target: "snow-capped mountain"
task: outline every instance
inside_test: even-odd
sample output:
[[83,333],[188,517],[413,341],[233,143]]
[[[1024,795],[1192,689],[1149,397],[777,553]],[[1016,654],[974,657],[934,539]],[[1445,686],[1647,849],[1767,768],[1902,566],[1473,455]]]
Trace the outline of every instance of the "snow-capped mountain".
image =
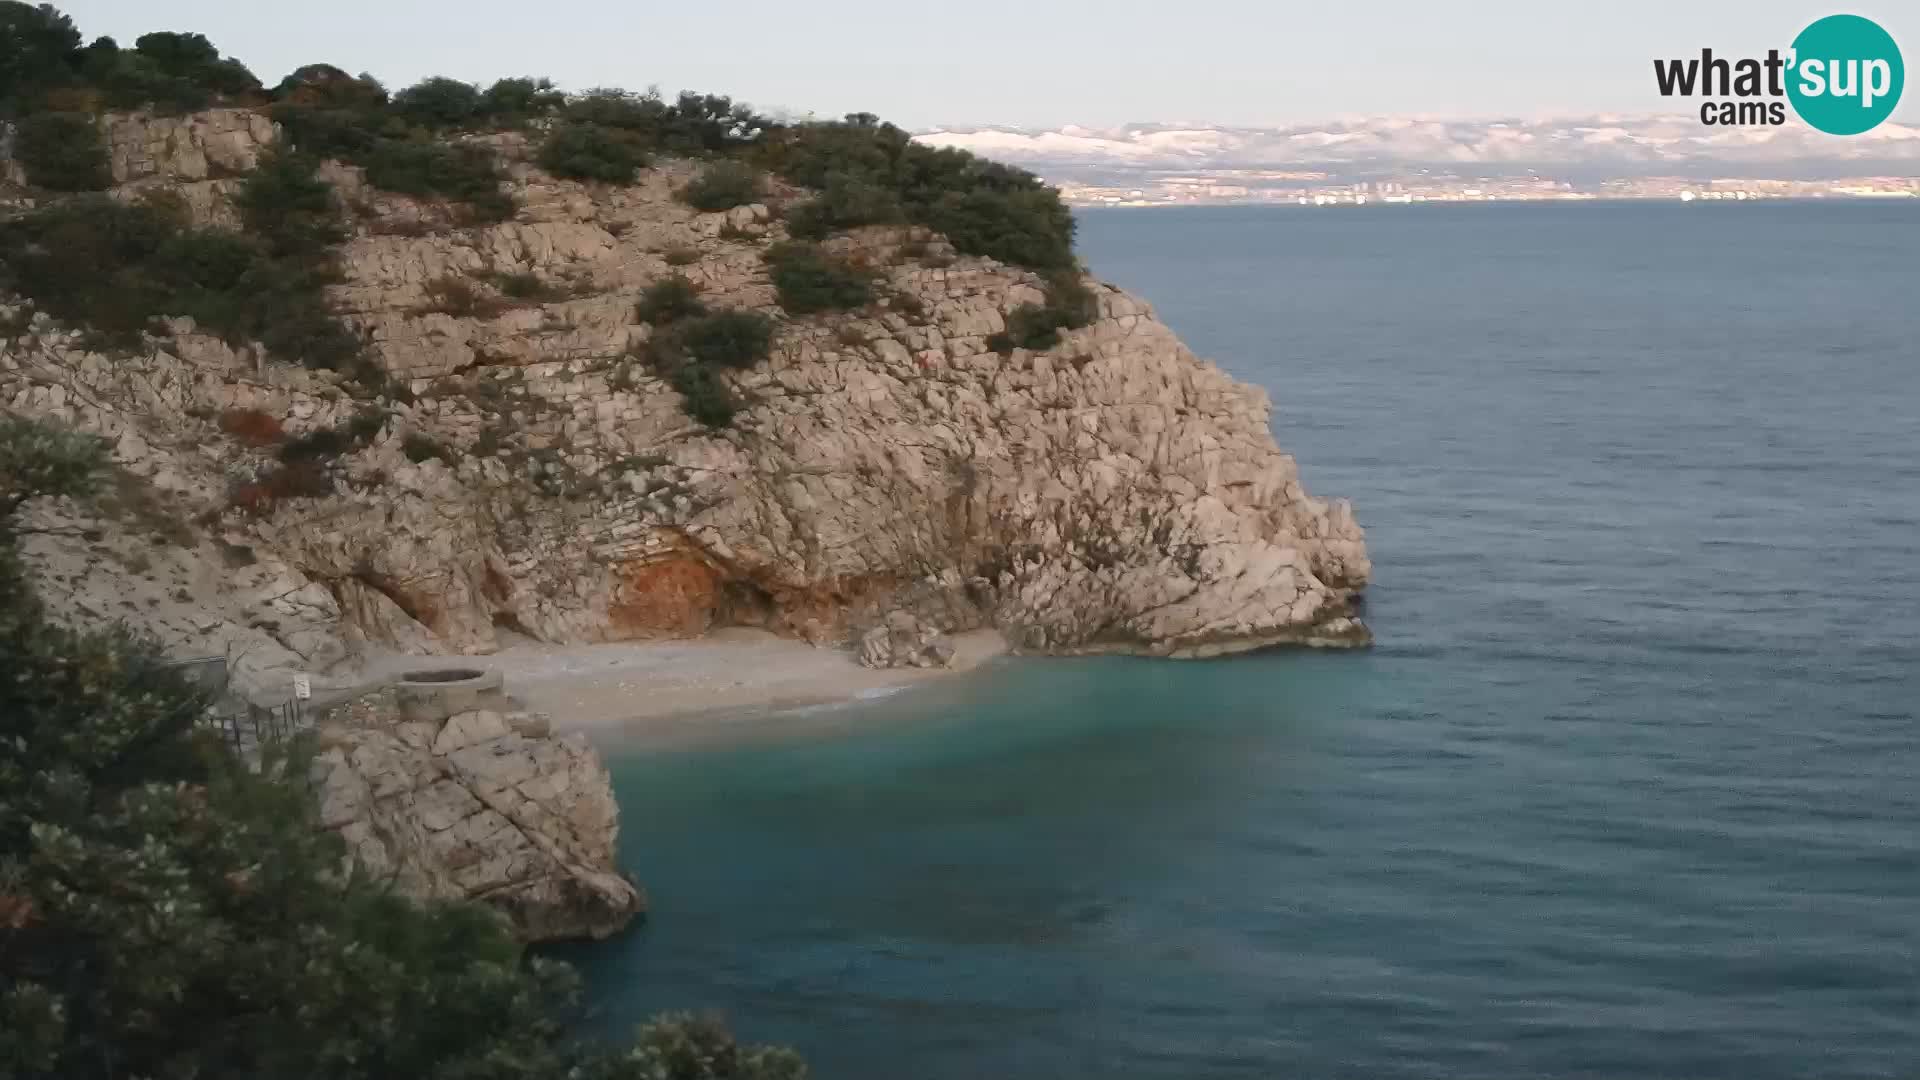
[[917,134],[923,143],[964,148],[988,157],[1037,168],[1117,166],[1156,169],[1245,168],[1329,165],[1548,165],[1594,167],[1636,172],[1691,165],[1774,165],[1857,162],[1908,163],[1908,168],[1920,167],[1920,127],[1888,122],[1865,134],[1848,138],[1829,137],[1795,121],[1781,126],[1716,127],[1703,125],[1697,116],[1593,116],[1545,119],[1466,120],[1410,118],[1361,118],[1291,128],[1136,124],[1106,130],[1071,126],[1046,131],[1013,127],[947,128]]

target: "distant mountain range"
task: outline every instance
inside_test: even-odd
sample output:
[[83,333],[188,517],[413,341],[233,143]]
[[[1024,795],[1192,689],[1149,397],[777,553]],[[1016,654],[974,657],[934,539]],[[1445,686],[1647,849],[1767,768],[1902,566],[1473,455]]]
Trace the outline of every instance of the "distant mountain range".
[[1344,172],[1440,166],[1458,172],[1509,173],[1533,168],[1622,176],[1712,172],[1730,168],[1781,174],[1890,171],[1902,175],[1920,172],[1920,127],[1888,122],[1865,134],[1844,139],[1825,135],[1795,121],[1785,126],[1716,127],[1703,125],[1696,116],[1595,115],[1537,120],[1454,120],[1407,118],[1365,118],[1290,127],[1136,124],[1113,128],[954,127],[918,133],[924,143],[959,147],[1042,172],[1331,168]]

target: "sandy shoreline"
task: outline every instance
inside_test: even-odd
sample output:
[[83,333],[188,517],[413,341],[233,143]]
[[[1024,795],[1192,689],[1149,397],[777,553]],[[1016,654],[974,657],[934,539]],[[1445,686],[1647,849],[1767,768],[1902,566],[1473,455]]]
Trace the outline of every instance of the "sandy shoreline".
[[605,738],[686,734],[732,714],[761,713],[858,700],[965,672],[1006,651],[1004,640],[994,630],[955,635],[955,665],[947,669],[867,669],[848,650],[821,648],[756,630],[731,629],[698,640],[570,646],[519,644],[490,655],[391,658],[380,666],[422,669],[482,666],[502,672],[508,693],[532,710],[551,714],[556,731],[583,731]]

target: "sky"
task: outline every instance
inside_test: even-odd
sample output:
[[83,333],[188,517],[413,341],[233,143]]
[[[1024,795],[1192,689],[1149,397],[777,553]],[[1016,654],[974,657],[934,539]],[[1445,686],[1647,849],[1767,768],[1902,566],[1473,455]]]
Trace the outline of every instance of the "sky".
[[[1813,19],[1842,10],[1874,18],[1901,44],[1908,68],[1920,67],[1920,3],[1869,0],[1840,9],[1791,0],[1615,0],[1574,5],[1561,0],[1368,0],[1360,3],[1209,0],[992,0],[931,4],[900,0],[455,0],[69,0],[59,4],[89,37],[107,33],[124,44],[155,29],[203,32],[270,84],[297,66],[316,61],[374,74],[394,89],[436,73],[483,83],[507,75],[547,75],[569,90],[603,85],[725,93],[759,107],[827,117],[868,110],[909,128],[976,125],[1109,126],[1130,122],[1284,125],[1354,115],[1525,116],[1676,111],[1654,91],[1652,59],[1696,55],[1703,46],[1736,58],[1784,48]],[[1920,91],[1909,87],[1894,118],[1920,124]]]

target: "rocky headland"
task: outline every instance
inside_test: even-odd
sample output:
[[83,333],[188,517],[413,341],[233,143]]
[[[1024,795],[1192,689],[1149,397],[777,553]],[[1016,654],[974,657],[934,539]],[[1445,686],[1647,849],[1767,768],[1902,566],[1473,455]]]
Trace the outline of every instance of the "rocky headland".
[[[512,211],[489,223],[371,184],[364,169],[329,158],[318,170],[346,227],[325,301],[361,345],[380,383],[277,361],[262,345],[177,317],[130,348],[17,301],[6,304],[0,406],[105,436],[121,472],[112,501],[38,509],[45,531],[23,545],[51,602],[71,619],[130,622],[181,655],[228,655],[239,689],[261,700],[283,700],[295,671],[350,686],[365,656],[491,653],[506,640],[567,644],[690,638],[724,627],[756,627],[887,665],[938,666],[952,656],[946,635],[993,627],[1020,653],[1206,656],[1276,645],[1353,646],[1369,640],[1354,605],[1370,573],[1362,533],[1346,504],[1312,498],[1270,433],[1267,396],[1192,355],[1138,297],[1082,277],[1090,310],[1038,349],[1007,344],[1010,317],[1050,298],[1047,275],[960,250],[935,231],[904,223],[839,229],[819,249],[872,275],[873,299],[846,311],[786,311],[767,265],[811,191],[770,176],[749,203],[704,213],[676,195],[711,165],[658,155],[627,184],[561,179],[542,168],[533,134],[509,131],[460,137],[462,149],[497,161]],[[632,910],[609,868],[613,805],[591,751],[483,710],[457,722],[357,732],[321,757],[325,813],[362,862],[422,893],[494,899],[532,937],[606,932],[605,911]],[[185,115],[112,114],[100,121],[115,201],[167,206],[199,227],[240,227],[242,183],[289,136],[262,108],[215,108]],[[636,303],[667,278],[685,277],[706,306],[769,315],[774,332],[764,361],[720,375],[739,410],[724,427],[691,418],[681,386],[647,354],[661,327],[636,316]],[[28,210],[41,198],[8,161],[13,205]]]

